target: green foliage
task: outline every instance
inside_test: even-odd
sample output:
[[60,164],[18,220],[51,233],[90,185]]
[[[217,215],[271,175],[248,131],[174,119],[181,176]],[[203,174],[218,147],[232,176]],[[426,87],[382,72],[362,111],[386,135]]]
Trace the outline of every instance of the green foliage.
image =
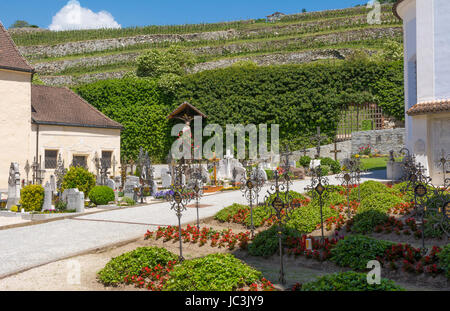
[[123,282],[125,276],[138,274],[144,267],[152,268],[160,264],[164,266],[170,261],[177,260],[177,256],[163,248],[155,247],[140,247],[134,250],[113,258],[97,273],[98,278],[104,285],[117,285]]
[[362,212],[371,210],[375,210],[380,212],[385,213],[391,208],[399,204],[404,202],[402,199],[394,195],[387,193],[378,193],[374,192],[373,194],[362,197],[361,203],[357,211],[362,213]]
[[321,126],[322,132],[330,137],[334,137],[340,116],[336,111],[342,110],[350,102],[349,94],[369,93],[374,102],[380,105],[386,114],[400,119],[404,119],[403,62],[352,62],[346,61],[336,63],[328,62],[298,65],[265,66],[253,68],[241,67],[232,67],[201,72],[183,77],[183,84],[177,93],[177,102],[188,101],[208,115],[208,122],[224,126],[228,124],[280,124],[280,139],[285,140],[294,139],[297,135],[308,136],[316,132],[316,127]]
[[352,232],[361,233],[363,234],[372,232],[375,226],[385,223],[389,217],[386,212],[383,212],[379,210],[367,210],[362,212],[358,212],[353,218],[353,224],[352,229],[351,227]]
[[310,165],[311,159],[312,161],[311,157],[307,156],[302,156],[301,158],[300,156],[299,162],[298,160],[300,166],[305,167],[309,167]]
[[327,176],[330,172],[330,167],[326,165],[321,165],[320,168],[322,177],[323,176]]
[[363,270],[366,269],[367,263],[372,260],[377,260],[377,256],[383,256],[386,249],[392,245],[393,243],[387,241],[379,240],[360,235],[351,235],[353,236],[348,236],[338,242],[336,246],[331,251],[332,257],[330,259],[340,266],[349,267],[353,269]]
[[[276,253],[279,248],[278,231],[278,226],[273,226],[267,230],[258,233],[249,245],[248,248],[249,254],[253,256],[262,256],[267,257],[272,255]],[[282,240],[283,246],[286,241],[286,237],[301,237],[301,233],[292,228],[284,228],[283,231]]]
[[106,186],[96,186],[92,188],[92,189],[89,193],[89,197],[90,201],[97,205],[105,205],[109,203],[110,202],[115,200],[115,196],[114,192],[110,187]]
[[136,203],[132,198],[126,197],[124,196],[121,201],[122,202],[126,203],[128,206],[132,206],[136,205]]
[[175,266],[173,270],[169,273],[169,279],[165,285],[163,290],[172,291],[232,291],[244,286],[249,285],[261,279],[262,273],[252,268],[230,254],[212,254],[201,258],[183,261],[180,265]]
[[169,74],[180,76],[184,75],[189,68],[193,66],[194,62],[194,57],[192,53],[188,52],[177,46],[172,46],[166,50],[162,50],[154,49],[150,50],[138,57],[137,62],[137,76],[142,77],[147,77],[158,78],[164,75]]
[[[361,199],[362,200],[376,193],[380,194],[384,194],[399,195],[400,193],[397,189],[393,188],[390,188],[383,184],[383,183],[375,181],[366,181],[359,186],[359,190]],[[353,188],[351,192],[350,193],[350,199],[356,201],[358,200],[359,196],[358,192],[358,188]]]
[[321,162],[321,166],[328,166],[331,170],[333,174],[337,174],[341,172],[341,167],[339,161],[336,161],[330,158],[320,158]]
[[368,284],[367,279],[367,275],[363,273],[359,273],[351,271],[343,272],[325,275],[312,282],[307,283],[302,286],[302,291],[403,291],[404,289],[391,280],[382,278],[381,280],[381,284]]
[[84,192],[85,195],[89,193],[91,189],[95,186],[96,182],[94,174],[90,173],[89,171],[82,167],[77,167],[71,166],[69,169],[63,179],[61,187],[62,193],[66,189],[70,189],[77,188],[80,192]]
[[[302,233],[310,233],[316,229],[317,225],[321,223],[320,212],[320,208],[319,204],[312,201],[309,205],[295,209],[292,213],[286,227],[293,228]],[[329,207],[329,204],[325,203],[322,210],[323,214],[323,220],[334,216],[338,216],[337,212]]]
[[28,212],[29,211],[41,211],[44,201],[44,188],[40,185],[30,185],[23,187],[21,190],[20,202],[19,202],[24,209]]
[[272,180],[274,177],[274,171],[269,169],[268,170],[266,169],[265,171],[267,175],[268,180]]
[[12,28],[20,28],[29,27],[33,27],[33,28],[37,26],[31,25],[26,21],[22,20],[17,20],[9,27]]
[[18,206],[15,205],[11,207],[10,210],[12,212],[19,212],[19,210]]
[[223,222],[229,222],[235,214],[236,214],[241,210],[248,210],[249,208],[248,206],[235,203],[225,208],[216,213],[217,214],[213,217],[217,220]]
[[121,150],[122,156],[137,158],[140,146],[150,153],[154,162],[159,162],[164,161],[173,140],[170,135],[170,129],[171,127],[167,118],[172,109],[171,105],[172,101],[170,97],[160,92],[156,81],[147,79],[128,78],[130,79],[123,79],[99,81],[94,83],[81,86],[76,89],[77,93],[99,110],[110,118],[122,124],[125,127],[121,133]]
[[438,255],[441,268],[445,271],[446,275],[446,277],[450,279],[450,244],[447,244]]

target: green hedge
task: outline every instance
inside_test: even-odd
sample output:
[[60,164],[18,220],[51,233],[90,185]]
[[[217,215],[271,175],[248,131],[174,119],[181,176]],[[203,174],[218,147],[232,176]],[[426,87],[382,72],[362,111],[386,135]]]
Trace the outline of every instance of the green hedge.
[[380,212],[385,213],[391,208],[399,204],[405,202],[400,198],[392,194],[380,193],[373,193],[373,194],[362,198],[361,203],[358,209],[358,213],[360,213],[371,210],[375,210]]
[[21,204],[25,211],[41,211],[43,206],[44,200],[44,188],[40,185],[28,185],[21,189],[21,195],[19,204],[20,203]]
[[368,284],[367,279],[367,275],[363,273],[359,273],[351,271],[346,272],[336,273],[323,276],[314,281],[302,285],[302,291],[402,291],[404,289],[391,280],[382,278],[380,284]]
[[447,244],[438,255],[439,259],[440,265],[445,272],[448,279],[449,278],[450,280],[450,244]]
[[340,266],[349,267],[353,269],[363,270],[367,268],[367,263],[372,260],[377,260],[377,256],[383,257],[386,249],[392,245],[393,243],[387,241],[379,240],[360,235],[355,235],[353,236],[348,236],[338,242],[336,246],[331,251],[332,255],[331,260]]
[[114,192],[110,187],[106,186],[95,186],[89,193],[88,197],[89,197],[90,201],[97,205],[105,205],[115,200],[115,196]]
[[[249,254],[253,256],[262,256],[266,257],[275,254],[279,248],[278,231],[278,226],[275,225],[268,229],[257,234],[248,247]],[[294,229],[290,228],[283,228],[282,243],[285,244],[287,237],[301,237],[301,233]]]
[[175,266],[173,270],[169,274],[169,279],[165,285],[163,290],[172,291],[232,291],[244,286],[249,285],[261,279],[263,274],[247,265],[230,254],[212,254],[201,258],[183,261],[180,265]]
[[106,80],[80,86],[76,90],[77,93],[95,107],[112,119],[122,124],[125,127],[121,134],[121,145],[122,155],[136,158],[139,153],[139,148],[142,146],[152,156],[154,161],[162,161],[166,157],[172,141],[170,134],[170,125],[167,117],[171,111],[173,100],[158,90],[157,82],[150,79],[127,78],[123,79]]

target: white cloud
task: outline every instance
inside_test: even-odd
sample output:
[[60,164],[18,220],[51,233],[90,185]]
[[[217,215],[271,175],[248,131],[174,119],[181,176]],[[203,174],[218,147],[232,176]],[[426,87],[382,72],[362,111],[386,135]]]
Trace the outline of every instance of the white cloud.
[[117,23],[109,12],[103,11],[96,13],[87,8],[81,7],[80,2],[76,0],[71,0],[53,17],[52,22],[48,29],[55,31],[68,30],[89,29],[110,28],[121,28],[121,25]]

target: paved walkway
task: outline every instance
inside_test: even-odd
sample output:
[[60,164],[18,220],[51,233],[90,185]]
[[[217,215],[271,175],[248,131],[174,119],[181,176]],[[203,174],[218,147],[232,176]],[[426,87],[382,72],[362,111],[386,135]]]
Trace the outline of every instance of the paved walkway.
[[[41,224],[4,230],[0,230],[0,278],[34,267],[110,245],[135,239],[143,236],[147,229],[154,230],[159,225],[178,225],[178,220],[174,212],[170,210],[168,202],[150,205],[109,211]],[[200,218],[206,218],[215,215],[219,210],[234,203],[247,204],[240,190],[207,195],[201,200],[201,204],[212,205],[200,209]],[[189,208],[183,213],[182,222],[188,223],[196,221],[196,208]],[[310,184],[310,179],[293,182],[291,189],[300,192],[304,192],[304,188]],[[370,179],[385,180],[385,171],[375,171],[364,176],[363,181]],[[331,184],[341,184],[335,177],[331,176],[329,180]],[[269,187],[264,187],[261,192],[262,197]]]

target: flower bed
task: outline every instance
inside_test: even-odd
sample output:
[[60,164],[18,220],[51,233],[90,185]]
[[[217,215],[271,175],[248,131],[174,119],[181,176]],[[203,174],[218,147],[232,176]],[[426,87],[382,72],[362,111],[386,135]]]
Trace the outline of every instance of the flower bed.
[[[199,244],[197,245],[202,246],[208,243],[210,247],[227,248],[232,251],[237,246],[242,249],[247,249],[248,243],[250,239],[250,232],[234,234],[231,229],[220,231],[213,230],[212,228],[204,227],[199,230],[196,226],[192,226],[188,225],[186,229],[182,229],[181,236],[183,243]],[[149,231],[145,234],[145,239],[155,238],[157,240],[162,238],[164,242],[172,241],[174,242],[179,241],[179,230],[177,226],[169,226],[167,227],[159,227],[155,232]]]

